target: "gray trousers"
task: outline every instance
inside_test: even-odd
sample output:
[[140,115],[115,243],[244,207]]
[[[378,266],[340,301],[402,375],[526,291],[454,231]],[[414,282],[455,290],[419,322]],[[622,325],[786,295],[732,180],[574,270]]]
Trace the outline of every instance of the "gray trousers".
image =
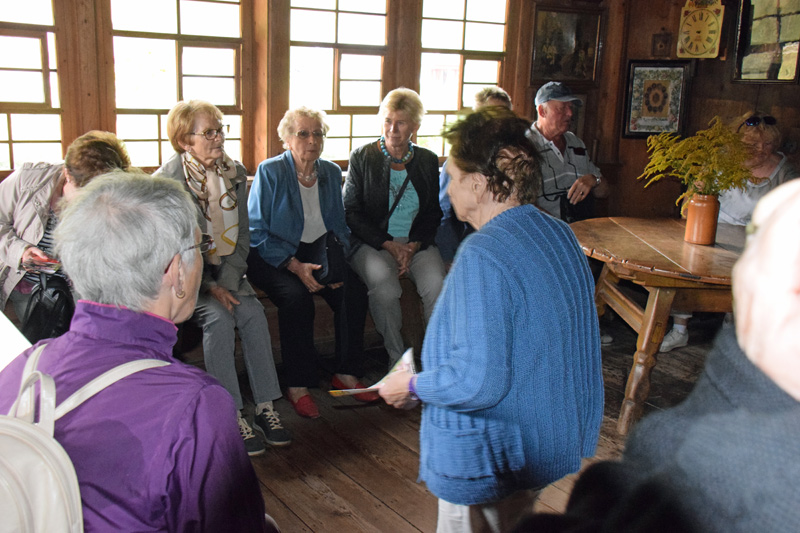
[[243,402],[239,387],[234,358],[235,344],[235,328],[238,328],[246,368],[250,385],[256,404],[277,399],[281,396],[264,308],[255,296],[230,292],[241,303],[235,306],[232,314],[221,303],[208,293],[200,294],[192,320],[202,327],[204,359],[207,372],[216,378],[232,396],[238,409],[243,409]]
[[[399,360],[406,348],[401,334],[402,318],[400,299],[402,291],[398,275],[398,264],[388,251],[375,249],[367,245],[362,245],[351,258],[351,266],[367,286],[370,311],[377,330],[383,337],[384,344],[392,362]],[[427,324],[443,284],[445,269],[437,247],[432,246],[418,252],[413,256],[409,270],[409,277],[414,283],[423,303],[425,324]],[[395,239],[401,243],[404,239]]]

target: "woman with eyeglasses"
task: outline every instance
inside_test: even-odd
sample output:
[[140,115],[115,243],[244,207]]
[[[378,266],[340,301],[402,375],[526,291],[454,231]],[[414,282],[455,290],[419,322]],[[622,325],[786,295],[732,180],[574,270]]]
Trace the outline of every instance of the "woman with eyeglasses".
[[254,425],[266,442],[274,446],[284,446],[291,443],[290,433],[283,427],[273,403],[281,394],[273,357],[268,326],[262,305],[245,277],[250,241],[247,207],[247,172],[242,164],[231,159],[224,150],[226,128],[220,109],[200,99],[177,103],[167,116],[168,137],[176,153],[155,173],[181,182],[195,201],[199,226],[206,237],[202,283],[192,320],[202,327],[204,360],[207,371],[228,390],[236,403],[239,428],[249,456],[265,453],[265,446],[241,411],[244,407],[235,365],[235,328],[239,331],[244,359],[256,407]]
[[424,113],[423,102],[414,90],[399,88],[389,92],[380,105],[379,113],[382,123],[382,133],[380,138],[356,149],[351,153],[344,191],[345,211],[355,250],[351,259],[351,265],[367,287],[370,311],[392,363],[400,359],[406,347],[401,334],[402,319],[400,299],[402,292],[399,277],[406,274],[414,283],[423,303],[424,320],[428,322],[443,284],[445,269],[440,253],[434,242],[442,214],[439,202],[438,159],[435,153],[413,143],[411,139],[420,127]]
[[[355,349],[349,339],[347,313],[345,309],[345,277],[334,280],[318,279],[322,265],[312,251],[319,239],[329,239],[330,247],[338,247],[343,260],[349,249],[349,231],[345,222],[341,191],[342,171],[335,163],[320,158],[328,128],[324,112],[304,107],[287,110],[278,127],[278,132],[286,150],[283,154],[264,161],[259,165],[248,200],[252,251],[249,258],[248,278],[257,286],[266,292],[278,309],[281,351],[286,371],[287,397],[300,416],[316,418],[321,415],[308,389],[319,385],[319,362],[314,343],[315,293],[323,298],[334,312],[336,364],[331,386],[338,389],[363,388],[357,377],[362,374],[360,349]],[[355,399],[367,402],[379,399],[375,392],[356,394]]]
[[[751,170],[752,176],[744,189],[733,189],[723,192],[719,197],[720,209],[717,222],[728,224],[744,226],[750,223],[753,211],[758,201],[769,192],[787,181],[798,177],[799,173],[783,153],[778,151],[781,143],[781,134],[775,117],[760,112],[749,111],[730,122],[729,126],[740,134],[743,142],[748,146],[751,156],[744,165]],[[675,311],[673,315],[673,329],[664,336],[660,349],[663,352],[688,345],[688,324],[691,314]]]

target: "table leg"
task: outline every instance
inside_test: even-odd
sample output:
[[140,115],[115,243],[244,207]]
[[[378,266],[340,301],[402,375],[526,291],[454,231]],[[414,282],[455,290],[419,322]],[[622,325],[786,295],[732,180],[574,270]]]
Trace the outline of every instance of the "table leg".
[[606,303],[605,299],[602,296],[602,287],[608,282],[608,278],[611,277],[612,279],[616,278],[609,268],[607,264],[604,264],[595,286],[595,304],[598,317],[602,317],[605,311]]
[[665,335],[673,300],[677,290],[673,288],[647,288],[650,292],[637,342],[637,350],[634,356],[634,361],[627,381],[625,395],[620,412],[617,427],[618,432],[623,435],[627,434],[632,424],[641,417],[643,405],[649,394],[650,382],[650,374],[656,363],[655,356]]

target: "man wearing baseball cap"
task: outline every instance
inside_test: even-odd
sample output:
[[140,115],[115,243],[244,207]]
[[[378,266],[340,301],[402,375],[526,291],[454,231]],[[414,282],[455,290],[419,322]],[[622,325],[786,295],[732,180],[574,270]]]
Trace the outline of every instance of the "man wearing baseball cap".
[[593,209],[593,198],[606,198],[609,193],[608,183],[602,176],[599,169],[590,159],[584,143],[573,133],[568,131],[573,114],[574,106],[581,104],[580,99],[573,95],[571,90],[560,82],[551,81],[542,86],[538,91],[535,98],[537,113],[537,119],[531,127],[530,136],[543,156],[542,171],[542,190],[536,204],[552,215],[568,222],[591,217]]

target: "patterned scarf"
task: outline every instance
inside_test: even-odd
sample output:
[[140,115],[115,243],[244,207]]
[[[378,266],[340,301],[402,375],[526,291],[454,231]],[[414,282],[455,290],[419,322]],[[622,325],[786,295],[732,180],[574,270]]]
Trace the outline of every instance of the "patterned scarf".
[[197,199],[205,219],[210,223],[210,228],[206,231],[213,236],[215,246],[206,255],[206,262],[216,265],[220,264],[220,257],[230,255],[235,251],[238,238],[238,201],[235,191],[236,184],[243,180],[237,179],[235,163],[227,154],[217,160],[212,168],[207,169],[188,152],[183,152],[182,158],[187,184],[190,190]]

